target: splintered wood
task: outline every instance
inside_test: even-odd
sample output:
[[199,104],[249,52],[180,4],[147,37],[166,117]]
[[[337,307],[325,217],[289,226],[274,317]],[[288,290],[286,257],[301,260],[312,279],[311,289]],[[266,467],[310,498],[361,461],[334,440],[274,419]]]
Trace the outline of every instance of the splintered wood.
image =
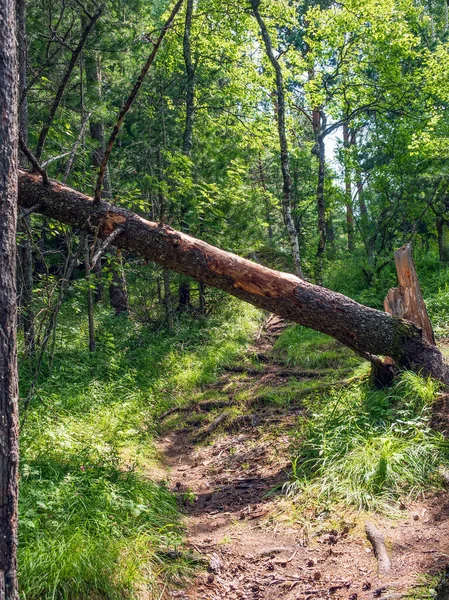
[[413,323],[421,329],[423,333],[423,338],[427,340],[431,344],[435,345],[435,339],[433,330],[422,295],[416,270],[413,262],[411,244],[406,244],[396,251],[394,255],[397,273],[398,277],[399,287],[390,289],[384,303],[384,308],[386,312],[394,316],[403,318]]

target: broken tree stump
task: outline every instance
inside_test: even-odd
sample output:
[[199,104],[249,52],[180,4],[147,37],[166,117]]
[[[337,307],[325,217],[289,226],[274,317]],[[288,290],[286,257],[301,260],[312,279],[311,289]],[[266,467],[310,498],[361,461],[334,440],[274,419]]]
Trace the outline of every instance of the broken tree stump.
[[431,344],[436,345],[433,329],[430,321],[420,287],[416,269],[413,261],[411,244],[408,243],[397,250],[394,255],[399,285],[399,287],[390,289],[384,303],[384,308],[386,312],[394,316],[403,318],[413,323],[421,329],[423,338]]

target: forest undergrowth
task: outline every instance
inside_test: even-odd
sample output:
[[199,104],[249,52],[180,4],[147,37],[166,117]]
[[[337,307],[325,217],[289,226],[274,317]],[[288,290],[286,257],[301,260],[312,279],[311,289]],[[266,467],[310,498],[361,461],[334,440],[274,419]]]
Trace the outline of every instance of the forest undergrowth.
[[[399,511],[403,498],[415,498],[444,486],[440,469],[449,468],[449,445],[443,434],[431,428],[433,404],[441,392],[437,383],[407,372],[388,391],[370,388],[368,364],[330,338],[298,326],[288,327],[278,338],[270,354],[272,362],[287,371],[287,376],[266,378],[251,386],[240,386],[237,371],[263,372],[266,366],[250,348],[265,315],[249,305],[217,295],[215,310],[207,317],[178,316],[172,336],[164,328],[144,325],[132,314],[115,318],[105,307],[96,307],[97,350],[89,354],[83,290],[75,285],[68,302],[63,307],[57,331],[52,362],[44,362],[31,403],[22,406],[19,555],[21,594],[23,599],[127,598],[163,598],[164,589],[192,576],[198,567],[198,556],[185,546],[182,508],[161,472],[160,478],[148,476],[158,472],[159,459],[154,444],[161,432],[161,416],[174,407],[187,408],[222,398],[216,382],[234,370],[235,379],[230,389],[232,401],[228,418],[236,422],[258,405],[280,406],[301,405],[304,409],[290,433],[292,467],[288,483],[283,488],[289,520],[299,522],[304,514],[319,516],[349,509],[383,512]],[[440,341],[448,334],[449,278],[446,271],[437,267],[437,262],[417,260],[424,292],[430,296],[429,309]],[[369,288],[357,289],[359,280],[346,269],[334,274],[331,284],[376,306],[392,282],[389,270]],[[219,408],[201,414],[180,411],[164,421],[164,431],[189,425],[189,419],[205,429],[221,414]],[[29,364],[21,360],[21,397],[25,397],[33,374]],[[201,443],[210,443],[220,432],[220,427]],[[307,371],[312,376],[303,380],[294,374]]]

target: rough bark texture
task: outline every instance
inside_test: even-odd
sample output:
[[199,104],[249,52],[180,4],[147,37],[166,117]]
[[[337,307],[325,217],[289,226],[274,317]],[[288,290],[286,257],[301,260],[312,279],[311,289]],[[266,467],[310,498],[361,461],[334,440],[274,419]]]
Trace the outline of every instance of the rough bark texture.
[[390,289],[384,303],[385,311],[394,316],[404,318],[413,323],[422,330],[423,338],[435,346],[435,337],[422,294],[416,270],[413,262],[411,244],[406,244],[399,249],[394,253],[399,284],[399,288],[394,288]]
[[103,239],[107,238],[116,227],[121,226],[120,232],[114,240],[114,245],[160,264],[167,268],[192,277],[206,284],[223,290],[245,301],[333,337],[362,355],[383,355],[392,357],[399,366],[426,372],[449,385],[449,368],[438,349],[422,339],[420,330],[411,323],[374,309],[363,306],[343,295],[309,283],[293,275],[275,271],[217,248],[171,228],[148,221],[131,212],[104,202],[94,203],[92,199],[57,182],[44,185],[38,174],[21,171],[19,178],[19,201],[23,207],[30,208],[39,202],[39,212],[62,222],[85,230]]
[[18,154],[17,150],[18,128],[18,91],[17,86],[18,78],[16,41],[15,0],[0,0],[0,138],[1,142],[0,147],[0,600],[14,600],[18,599],[16,554],[17,548],[18,451],[18,387],[16,333],[16,247]]
[[289,238],[294,266],[295,273],[302,278],[302,270],[298,234],[292,213],[292,180],[290,172],[290,166],[288,146],[286,131],[286,119],[285,100],[284,83],[281,65],[274,54],[270,37],[264,21],[259,11],[260,0],[249,0],[252,9],[259,26],[264,43],[267,55],[275,71],[276,77],[277,109],[277,122],[280,146],[280,150],[281,166],[283,178],[283,216],[284,222]]
[[[19,220],[18,229],[22,234],[17,249],[17,273],[18,303],[20,307],[20,323],[23,327],[26,350],[31,353],[34,351],[34,314],[32,308],[33,270],[33,259],[32,246],[29,234],[29,216]],[[19,112],[19,128],[23,141],[28,143],[28,107],[26,91],[27,85],[27,57],[28,53],[26,25],[26,0],[16,0],[16,9],[18,48],[19,88],[20,107]],[[22,153],[19,157],[19,162],[22,167],[26,167],[27,163],[26,158]]]

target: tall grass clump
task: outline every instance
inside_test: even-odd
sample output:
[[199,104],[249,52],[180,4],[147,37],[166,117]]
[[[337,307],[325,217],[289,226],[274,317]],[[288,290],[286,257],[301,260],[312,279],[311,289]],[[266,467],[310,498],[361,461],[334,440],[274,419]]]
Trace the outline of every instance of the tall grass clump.
[[309,501],[325,505],[342,502],[360,509],[380,511],[390,509],[402,496],[416,496],[425,490],[441,486],[438,470],[441,465],[449,466],[449,444],[441,435],[430,428],[431,406],[438,388],[436,383],[409,372],[403,374],[394,387],[386,391],[374,391],[365,384],[355,384],[348,388],[331,392],[320,398],[312,398],[307,402],[308,414],[300,424],[294,445],[293,482],[288,488],[289,492]]

